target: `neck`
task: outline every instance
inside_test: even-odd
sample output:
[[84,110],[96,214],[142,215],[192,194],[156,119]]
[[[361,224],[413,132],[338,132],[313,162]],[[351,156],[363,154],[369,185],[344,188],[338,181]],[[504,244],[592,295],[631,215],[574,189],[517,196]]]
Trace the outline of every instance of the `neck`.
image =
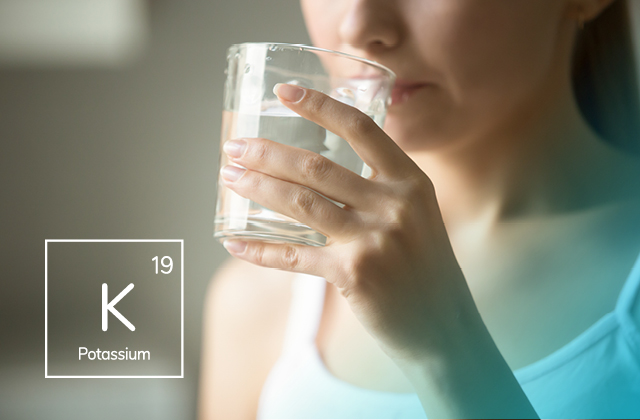
[[573,98],[569,83],[565,83],[564,89],[555,90],[555,94],[541,100],[508,119],[518,123],[498,127],[482,135],[456,142],[456,146],[433,151],[411,153],[411,157],[431,179],[435,186],[441,210],[448,226],[475,224],[482,222],[486,225],[513,218],[538,215],[570,210],[587,205],[590,188],[585,169],[590,167],[595,173],[602,164],[604,154],[613,153],[591,130],[581,116]]

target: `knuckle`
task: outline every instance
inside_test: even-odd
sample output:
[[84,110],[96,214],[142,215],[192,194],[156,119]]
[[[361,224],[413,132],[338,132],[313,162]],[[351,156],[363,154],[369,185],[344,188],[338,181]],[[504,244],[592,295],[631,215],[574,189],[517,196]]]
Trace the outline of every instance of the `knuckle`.
[[305,177],[309,180],[321,180],[326,178],[331,169],[331,161],[321,155],[315,154],[309,154],[304,157],[301,162],[301,170]]
[[262,187],[263,179],[257,172],[248,170],[239,181],[243,181],[243,190],[259,191]]
[[255,244],[252,248],[253,260],[255,263],[261,266],[267,266],[267,263],[265,253],[265,249],[263,246],[259,244]]
[[314,206],[315,199],[314,194],[310,191],[306,189],[300,189],[294,194],[292,202],[295,207],[296,211],[306,215],[312,213]]
[[300,261],[299,255],[296,249],[292,246],[285,246],[285,247],[281,255],[281,266],[286,270],[292,270],[296,269],[299,265]]
[[419,183],[421,190],[435,195],[435,187],[432,180],[428,176],[424,175],[425,176],[421,176]]
[[326,105],[326,97],[323,95],[313,94],[308,97],[305,103],[307,109],[310,113],[315,114],[322,113]]
[[378,127],[372,119],[366,115],[359,112],[351,121],[349,128],[352,135],[363,136],[368,136],[374,134],[378,129]]
[[386,220],[390,223],[406,225],[416,221],[417,215],[436,202],[436,197],[435,190],[431,181],[427,176],[411,176],[395,184],[388,192],[389,199],[385,214]]
[[386,195],[386,199],[380,209],[382,218],[380,221],[383,222],[383,226],[392,225],[404,225],[408,223],[412,217],[412,214],[415,209],[416,204],[414,203],[415,197],[406,185],[401,186],[403,187],[397,186]]
[[397,225],[393,224],[389,224],[383,228],[372,233],[370,241],[373,249],[375,249],[375,252],[379,254],[386,254],[390,250],[394,249],[397,244],[396,237],[402,234],[401,230]]
[[266,141],[262,140],[254,141],[250,148],[248,148],[250,152],[249,155],[250,160],[256,162],[265,162],[269,160],[270,150]]
[[387,229],[396,229],[401,227],[410,223],[411,213],[409,208],[410,204],[401,202],[390,207],[387,212]]
[[404,193],[405,197],[410,197],[422,199],[433,196],[435,196],[435,189],[431,180],[427,176],[423,174],[418,175],[407,180],[406,185],[406,190]]
[[396,254],[403,250],[416,249],[420,242],[420,234],[422,227],[419,214],[415,209],[413,203],[408,203],[404,205],[397,206],[389,211],[387,215],[387,222],[380,229],[375,232],[371,242],[381,254],[388,255]]

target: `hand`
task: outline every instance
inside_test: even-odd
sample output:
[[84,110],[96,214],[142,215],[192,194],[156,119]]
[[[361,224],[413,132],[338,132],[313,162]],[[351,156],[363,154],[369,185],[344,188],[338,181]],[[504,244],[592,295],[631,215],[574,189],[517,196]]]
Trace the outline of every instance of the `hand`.
[[[233,255],[259,265],[320,276],[336,286],[346,299],[357,318],[412,383],[428,418],[536,418],[536,413],[496,346],[482,321],[452,250],[437,203],[433,186],[427,176],[370,118],[353,108],[315,91],[282,84],[278,90],[280,100],[292,110],[347,140],[356,152],[372,169],[372,177],[365,179],[317,154],[264,139],[242,139],[230,160],[248,169],[226,166],[221,173],[233,175],[224,183],[240,195],[300,221],[328,237],[325,247],[230,241],[224,244]],[[320,194],[344,204],[343,209],[324,198]],[[232,142],[225,149],[231,151]]]
[[[319,92],[290,85],[279,85],[278,95],[282,103],[297,113],[345,139],[372,170],[372,175],[365,179],[318,154],[260,138],[236,140],[225,145],[230,160],[246,168],[227,166],[221,171],[225,185],[240,195],[304,223],[327,237],[326,247],[250,242],[226,241],[225,246],[233,255],[258,265],[321,276],[338,288],[363,326],[376,338],[385,352],[394,359],[417,360],[429,355],[447,351],[449,342],[462,334],[460,326],[474,325],[479,318],[464,278],[453,253],[436,200],[434,189],[428,177],[368,116]],[[342,209],[314,191],[346,205]]]

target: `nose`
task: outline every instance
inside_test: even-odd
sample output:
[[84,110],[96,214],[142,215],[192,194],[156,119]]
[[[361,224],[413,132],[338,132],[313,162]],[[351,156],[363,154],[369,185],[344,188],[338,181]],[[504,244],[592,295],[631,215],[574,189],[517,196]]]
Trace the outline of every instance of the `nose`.
[[400,43],[402,32],[402,26],[395,6],[396,0],[351,0],[339,28],[339,34],[343,43],[357,49],[372,53],[395,47]]

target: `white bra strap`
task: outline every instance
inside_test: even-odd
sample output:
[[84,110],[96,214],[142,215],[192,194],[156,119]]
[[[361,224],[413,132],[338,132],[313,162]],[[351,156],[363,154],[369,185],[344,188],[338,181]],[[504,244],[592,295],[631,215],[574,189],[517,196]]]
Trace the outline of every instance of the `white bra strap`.
[[283,353],[290,352],[299,352],[306,346],[313,345],[318,329],[323,310],[326,282],[324,278],[305,274],[299,274],[293,279],[291,302],[283,346]]

